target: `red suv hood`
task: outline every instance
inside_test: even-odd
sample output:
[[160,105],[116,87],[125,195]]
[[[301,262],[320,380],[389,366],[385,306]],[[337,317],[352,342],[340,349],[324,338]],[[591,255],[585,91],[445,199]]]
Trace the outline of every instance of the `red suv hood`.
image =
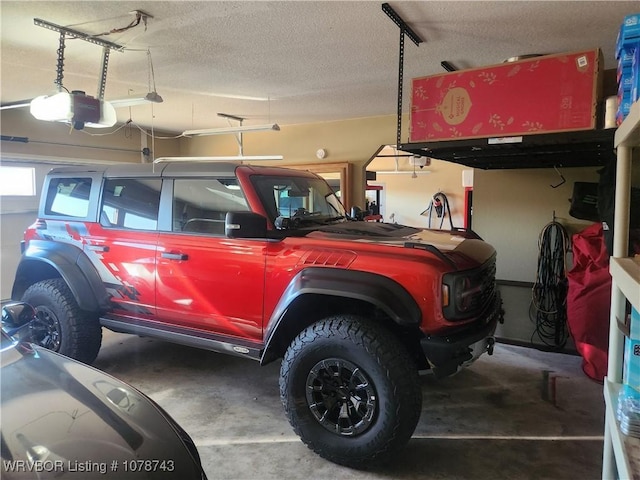
[[347,222],[321,227],[308,235],[307,238],[317,238],[354,241],[404,248],[418,248],[425,247],[427,251],[435,249],[450,258],[458,265],[461,260],[457,254],[461,254],[479,264],[483,264],[496,253],[493,247],[483,241],[474,232],[422,229],[395,224],[367,222]]

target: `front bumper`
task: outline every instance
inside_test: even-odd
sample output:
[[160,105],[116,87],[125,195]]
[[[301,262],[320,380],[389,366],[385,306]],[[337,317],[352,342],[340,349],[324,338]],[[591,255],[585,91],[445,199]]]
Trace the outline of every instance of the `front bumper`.
[[492,354],[494,342],[493,336],[498,322],[504,322],[504,312],[502,308],[502,302],[498,292],[491,305],[481,316],[481,320],[473,324],[468,328],[449,335],[435,336],[427,336],[420,341],[423,352],[434,374],[438,377],[445,377],[456,373],[460,367],[464,367],[469,365],[485,352]]

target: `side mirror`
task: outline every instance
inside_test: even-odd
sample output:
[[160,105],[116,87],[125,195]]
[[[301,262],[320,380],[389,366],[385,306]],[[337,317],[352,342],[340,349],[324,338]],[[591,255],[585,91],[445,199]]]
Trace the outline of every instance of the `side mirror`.
[[29,304],[22,302],[9,303],[2,307],[2,330],[15,340],[20,341],[28,341],[31,333],[30,325],[33,320],[37,318],[35,309]]
[[229,238],[267,238],[267,219],[263,216],[253,212],[244,212],[227,212],[225,220],[225,235]]

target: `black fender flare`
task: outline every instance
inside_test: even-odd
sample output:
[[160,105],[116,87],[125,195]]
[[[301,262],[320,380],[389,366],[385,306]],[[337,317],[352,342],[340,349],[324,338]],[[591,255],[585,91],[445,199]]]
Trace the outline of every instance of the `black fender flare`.
[[[383,311],[394,322],[403,327],[412,328],[418,328],[422,319],[422,313],[415,300],[404,287],[392,279],[378,274],[367,272],[317,267],[311,267],[302,270],[295,275],[282,295],[272,314],[265,330],[265,345],[260,362],[264,365],[278,357],[278,341],[279,333],[286,329],[293,320],[287,316],[290,305],[302,296],[309,294],[357,299],[371,304]],[[307,326],[301,324],[295,328],[298,332]]]
[[85,253],[78,247],[70,244],[43,240],[31,240],[20,261],[18,266],[12,291],[12,299],[19,300],[24,292],[32,282],[34,278],[38,280],[44,279],[39,277],[34,271],[38,263],[47,265],[56,271],[69,287],[81,309],[87,311],[101,311],[107,308],[109,301],[109,296],[98,272]]

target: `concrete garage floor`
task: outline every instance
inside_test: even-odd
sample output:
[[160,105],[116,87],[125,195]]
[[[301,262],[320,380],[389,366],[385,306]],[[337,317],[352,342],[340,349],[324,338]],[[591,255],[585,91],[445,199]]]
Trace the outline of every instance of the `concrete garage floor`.
[[582,374],[579,357],[498,344],[493,357],[484,356],[471,367],[453,377],[438,381],[429,376],[423,377],[423,410],[419,424],[408,446],[385,466],[373,471],[358,471],[332,464],[307,449],[293,432],[284,415],[278,392],[279,361],[262,368],[257,362],[140,337],[116,334],[105,330],[103,346],[95,365],[138,388],[162,405],[192,436],[198,447],[209,479],[551,479],[597,479],[601,477],[604,409],[601,386]]

